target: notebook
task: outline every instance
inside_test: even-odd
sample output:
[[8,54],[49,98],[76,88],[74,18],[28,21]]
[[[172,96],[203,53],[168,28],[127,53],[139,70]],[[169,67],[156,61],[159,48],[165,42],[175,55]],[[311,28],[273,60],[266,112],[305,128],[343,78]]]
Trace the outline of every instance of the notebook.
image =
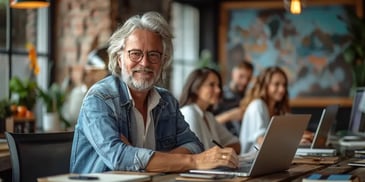
[[311,116],[310,114],[290,114],[292,115],[276,116],[272,117],[269,125],[265,134],[263,143],[261,147],[255,156],[253,162],[242,163],[238,169],[222,168],[218,168],[207,170],[199,170],[197,169],[188,171],[192,173],[215,174],[225,174],[239,176],[255,176],[277,172],[285,170],[289,168],[291,164],[299,143],[303,134],[303,133],[307,126]]
[[46,177],[38,178],[37,181],[40,182],[84,182],[88,181],[99,182],[114,182],[129,181],[138,182],[151,181],[151,177],[147,175],[133,174],[119,174],[99,173],[91,173],[87,174],[65,174]]

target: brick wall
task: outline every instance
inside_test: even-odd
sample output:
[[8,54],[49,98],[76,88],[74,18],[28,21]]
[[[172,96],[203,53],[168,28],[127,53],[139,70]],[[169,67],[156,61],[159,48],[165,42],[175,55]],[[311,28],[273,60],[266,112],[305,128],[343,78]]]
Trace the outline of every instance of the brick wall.
[[[132,15],[148,11],[157,11],[163,14],[169,20],[169,15],[171,0],[156,0],[152,1],[138,0],[56,0],[56,14],[55,43],[55,74],[56,72],[55,78],[57,82],[62,81],[65,77],[70,75],[71,71],[84,72],[88,74],[90,70],[80,69],[80,67],[85,68],[89,52],[96,48],[99,48],[107,44],[107,42],[110,36],[116,28]],[[91,74],[90,76],[92,77],[99,74]],[[92,78],[93,83],[97,78]],[[102,73],[101,77],[106,74]],[[84,73],[78,73],[82,75]]]
[[[87,56],[90,51],[96,48],[106,44],[108,39],[111,35],[113,22],[111,22],[117,18],[110,17],[117,14],[111,12],[113,5],[117,4],[117,0],[56,0],[56,30],[55,36],[56,44],[55,49],[56,65],[55,70],[57,74],[55,75],[56,81],[59,81],[66,77],[69,73],[70,67],[83,67],[87,61]],[[79,70],[83,69],[76,69]]]

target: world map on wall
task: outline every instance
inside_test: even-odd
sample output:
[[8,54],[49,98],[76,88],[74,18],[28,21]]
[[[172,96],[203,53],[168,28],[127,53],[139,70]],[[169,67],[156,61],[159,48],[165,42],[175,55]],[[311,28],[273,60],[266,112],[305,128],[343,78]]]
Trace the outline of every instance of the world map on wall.
[[291,98],[300,97],[320,96],[337,97],[349,97],[352,81],[352,74],[349,66],[342,57],[342,53],[350,41],[349,33],[347,29],[346,22],[338,17],[346,17],[346,11],[344,7],[340,6],[328,6],[324,7],[306,7],[300,15],[293,15],[286,11],[280,10],[243,9],[233,10],[229,11],[229,22],[227,32],[227,40],[225,48],[227,53],[227,69],[231,70],[232,66],[244,58],[251,61],[255,67],[255,76],[266,67],[271,66],[279,66],[284,69],[288,76],[289,80],[289,92]]

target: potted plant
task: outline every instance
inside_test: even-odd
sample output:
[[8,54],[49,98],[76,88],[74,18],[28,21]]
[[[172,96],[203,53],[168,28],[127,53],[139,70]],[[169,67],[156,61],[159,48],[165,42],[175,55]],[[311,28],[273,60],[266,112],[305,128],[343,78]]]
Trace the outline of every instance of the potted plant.
[[11,104],[9,100],[5,99],[4,99],[0,101],[0,136],[3,136],[3,134],[5,130],[5,126],[6,126],[5,124],[6,118],[10,117],[12,115],[11,108]]
[[347,27],[351,36],[351,40],[350,44],[346,48],[343,53],[345,61],[351,66],[353,74],[353,88],[365,86],[365,24],[363,19],[358,16],[353,12],[350,11],[346,14],[349,16],[345,19],[341,18],[342,20],[346,20],[348,23]]
[[24,106],[29,110],[32,110],[36,102],[37,94],[37,84],[35,81],[26,79],[27,80],[22,80],[18,77],[16,76],[11,78],[9,88],[10,88],[11,100],[14,104]]
[[39,94],[38,94],[45,106],[46,112],[44,115],[43,120],[43,129],[46,131],[56,131],[61,129],[59,120],[60,121],[64,124],[65,128],[66,128],[70,127],[70,123],[63,117],[62,112],[62,107],[65,101],[66,97],[66,91],[61,86],[56,83],[53,83],[48,90],[44,90],[40,88],[38,88],[39,92]]

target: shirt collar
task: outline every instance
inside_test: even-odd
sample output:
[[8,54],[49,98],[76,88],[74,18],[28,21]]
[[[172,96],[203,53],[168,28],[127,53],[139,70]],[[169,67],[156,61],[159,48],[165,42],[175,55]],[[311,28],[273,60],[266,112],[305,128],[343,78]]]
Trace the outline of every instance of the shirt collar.
[[[158,93],[154,87],[149,91],[148,95],[147,100],[148,98],[148,108],[149,110],[157,106],[159,102],[161,97],[159,93]],[[133,106],[135,106],[135,103],[133,98],[130,92],[130,90],[128,86],[127,89],[128,87],[127,91],[128,97],[131,101]]]

